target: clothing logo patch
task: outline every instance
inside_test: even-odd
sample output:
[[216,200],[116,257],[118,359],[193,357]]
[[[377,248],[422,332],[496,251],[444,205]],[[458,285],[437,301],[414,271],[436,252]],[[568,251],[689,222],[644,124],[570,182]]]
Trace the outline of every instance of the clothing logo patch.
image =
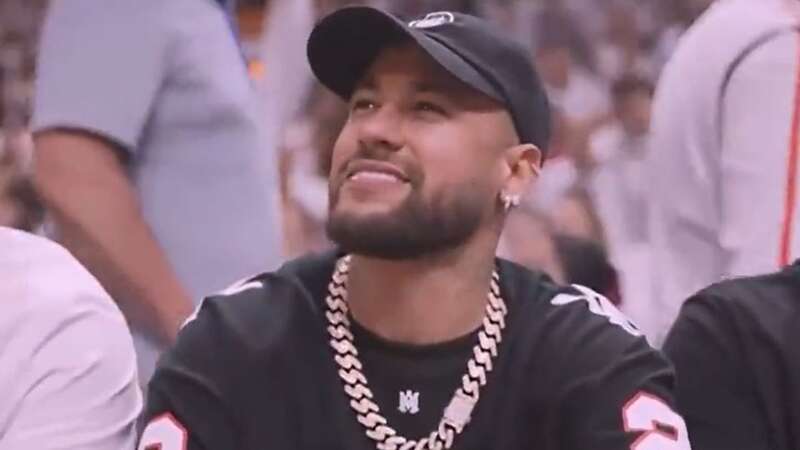
[[435,12],[427,14],[423,19],[411,21],[408,25],[413,28],[431,28],[454,22],[455,18],[453,14],[449,12]]
[[411,390],[404,391],[399,391],[399,404],[398,409],[401,413],[413,415],[419,413],[419,393]]
[[609,322],[620,327],[630,334],[636,337],[642,336],[641,330],[634,324],[606,298],[588,288],[578,285],[571,286],[579,292],[579,294],[560,293],[551,300],[551,304],[558,306],[565,305],[576,302],[584,301],[587,303],[589,311],[600,316],[607,318]]

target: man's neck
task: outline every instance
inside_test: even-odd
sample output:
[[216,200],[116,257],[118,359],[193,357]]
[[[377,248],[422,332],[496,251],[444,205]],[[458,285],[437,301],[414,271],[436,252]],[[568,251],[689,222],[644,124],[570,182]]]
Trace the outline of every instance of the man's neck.
[[372,258],[356,255],[352,258],[348,280],[348,301],[351,312],[358,323],[384,339],[407,344],[424,345],[449,341],[468,334],[479,327],[484,316],[491,276],[494,266],[495,246],[469,249],[463,248],[443,254],[419,259],[398,261]]

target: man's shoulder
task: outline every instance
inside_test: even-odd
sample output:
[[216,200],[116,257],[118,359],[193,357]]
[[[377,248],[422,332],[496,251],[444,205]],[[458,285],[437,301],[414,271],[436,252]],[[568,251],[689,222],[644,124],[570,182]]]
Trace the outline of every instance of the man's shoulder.
[[214,340],[234,339],[238,348],[245,350],[249,349],[260,353],[278,344],[283,345],[293,340],[284,338],[300,330],[307,331],[305,324],[321,317],[326,288],[336,261],[336,255],[333,251],[320,254],[310,255],[287,262],[277,270],[244,279],[224,290],[206,298],[184,325],[182,334],[189,334],[200,340],[197,345],[204,346],[227,345]]
[[183,326],[174,345],[161,357],[149,388],[176,402],[182,401],[172,391],[185,389],[209,393],[225,404],[235,404],[244,409],[259,408],[252,403],[253,387],[257,386],[277,398],[282,394],[281,385],[274,380],[292,380],[298,377],[297,371],[318,363],[319,350],[324,348],[327,342],[322,305],[326,285],[336,261],[336,256],[333,252],[302,258],[288,262],[276,271],[248,278],[219,293],[206,298],[195,313]]
[[23,268],[28,272],[41,270],[40,266],[31,264],[31,262],[55,261],[61,263],[74,260],[64,248],[52,241],[42,237],[15,229],[0,227],[0,248],[4,249],[0,257],[0,262],[5,266]]
[[307,300],[315,300],[311,306],[319,303],[320,295],[325,292],[337,260],[337,256],[334,251],[315,254],[311,254],[285,262],[275,271],[266,272],[239,280],[223,290],[206,297],[198,310],[208,303],[216,303],[235,314],[246,314],[255,309],[268,309],[281,306],[287,302],[295,302],[299,296]]
[[90,308],[115,315],[121,319],[121,314],[116,305],[99,283],[67,250],[53,241],[32,234],[0,227],[0,248],[4,249],[0,255],[0,271],[4,277],[4,282],[0,284],[0,302],[5,302],[1,307],[6,311],[20,311],[35,312],[42,319],[56,315],[61,316],[73,310]]
[[588,288],[578,285],[564,286],[556,284],[547,275],[529,270],[510,263],[506,263],[504,272],[509,274],[505,287],[513,303],[512,313],[518,315],[513,319],[522,321],[525,329],[535,332],[535,330],[546,330],[546,340],[558,343],[560,352],[566,346],[573,347],[577,350],[591,352],[602,347],[616,346],[621,349],[629,345],[633,341],[641,341],[646,344],[641,331],[614,305],[602,295]]
[[[551,403],[572,422],[578,417],[609,414],[617,419],[642,396],[654,400],[653,404],[660,407],[667,405],[661,413],[673,406],[671,390],[674,382],[674,373],[668,360],[658,351],[651,347],[641,333],[611,302],[592,290],[578,285],[559,286],[544,278],[535,284],[529,280],[520,284],[517,297],[513,301],[519,309],[509,312],[510,331],[508,348],[513,356],[510,366],[526,380],[526,395],[530,396],[529,402],[541,404]],[[587,412],[585,404],[592,404],[595,412]],[[668,412],[668,417],[675,417],[674,413]],[[537,380],[532,386],[529,380]]]
[[590,289],[579,285],[561,286],[551,281],[549,277],[512,265],[513,275],[506,278],[506,289],[511,300],[509,308],[510,338],[517,350],[515,359],[530,373],[539,373],[545,382],[562,389],[564,380],[575,380],[594,377],[598,373],[612,371],[635,379],[653,377],[671,377],[670,365],[660,352],[651,347],[639,329],[606,298]]
[[691,316],[692,320],[699,321],[708,326],[718,325],[720,321],[726,321],[728,326],[758,326],[765,329],[779,329],[787,325],[786,321],[791,319],[800,309],[800,264],[796,264],[780,271],[761,275],[732,278],[714,284],[700,291],[687,300],[683,307],[682,316]]
[[800,307],[800,270],[796,265],[780,271],[765,274],[727,278],[711,285],[697,292],[689,301],[702,303],[715,302],[726,308],[753,308],[762,309],[786,307]]
[[794,26],[798,22],[795,14],[800,13],[800,8],[780,0],[767,0],[755,2],[751,0],[729,0],[712,5],[693,27],[698,28],[714,28],[721,31],[726,27],[735,26],[746,31],[753,30],[757,32],[761,31]]
[[[708,64],[699,66],[706,70],[706,74],[715,76],[719,75],[716,71],[707,69],[728,70],[730,65],[736,63],[754,48],[768,41],[770,36],[791,31],[796,28],[797,18],[791,13],[787,3],[779,0],[752,1],[748,0],[730,0],[715,3],[691,26],[680,40],[676,53],[676,59],[683,64],[694,65],[692,59],[699,55],[714,54],[714,59],[706,60]],[[723,39],[726,44],[722,50],[719,43]],[[730,34],[730,29],[736,29],[738,33]]]
[[[99,284],[64,248],[53,242],[37,236],[5,228],[0,228],[0,326],[0,342],[7,343],[0,354],[0,365],[7,364],[22,375],[7,379],[11,383],[1,388],[13,406],[15,395],[35,388],[33,383],[38,380],[80,373],[81,383],[75,382],[51,394],[49,400],[55,403],[74,400],[75,395],[94,401],[100,398],[110,406],[126,408],[126,413],[137,414],[140,407],[138,388],[135,382],[135,356],[132,339],[122,314],[112,300]],[[11,372],[0,370],[0,379]],[[114,396],[114,402],[107,402],[108,396]]]

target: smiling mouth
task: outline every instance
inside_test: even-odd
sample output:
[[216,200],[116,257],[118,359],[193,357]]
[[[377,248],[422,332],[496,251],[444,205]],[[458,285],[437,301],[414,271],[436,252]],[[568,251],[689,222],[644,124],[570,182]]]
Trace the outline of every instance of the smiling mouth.
[[362,170],[354,173],[348,177],[348,180],[353,181],[378,182],[406,183],[408,181],[395,174],[380,171],[368,170]]
[[410,181],[405,172],[399,167],[393,164],[383,161],[360,159],[362,160],[356,160],[349,164],[346,180],[349,182],[353,182],[366,185],[371,184],[405,184]]

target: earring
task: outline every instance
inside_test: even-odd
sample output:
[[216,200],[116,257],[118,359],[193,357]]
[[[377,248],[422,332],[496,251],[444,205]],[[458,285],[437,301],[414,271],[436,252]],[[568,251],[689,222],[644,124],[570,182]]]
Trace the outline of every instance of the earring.
[[521,200],[519,195],[510,195],[505,193],[501,193],[501,200],[503,204],[505,211],[509,211],[513,208],[519,206]]

